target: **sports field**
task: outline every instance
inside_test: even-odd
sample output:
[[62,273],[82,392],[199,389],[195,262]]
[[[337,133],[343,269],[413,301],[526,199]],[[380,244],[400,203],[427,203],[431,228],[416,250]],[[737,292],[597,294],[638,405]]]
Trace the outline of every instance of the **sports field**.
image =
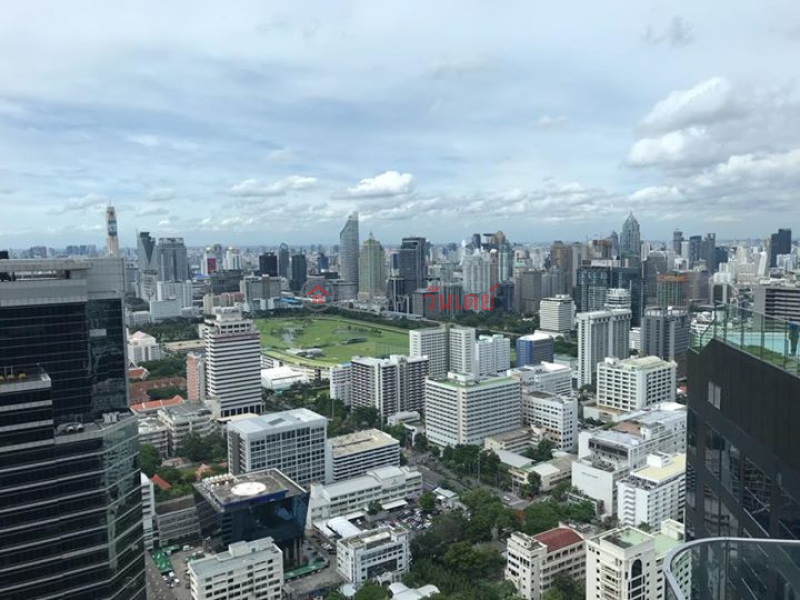
[[[408,354],[408,330],[384,325],[341,318],[319,318],[283,319],[263,319],[254,321],[261,335],[262,346],[271,354],[289,362],[295,362],[315,366],[326,366],[348,361],[354,355],[379,357],[391,354]],[[285,352],[289,349],[309,349],[318,347],[324,354],[313,359],[294,356]]]

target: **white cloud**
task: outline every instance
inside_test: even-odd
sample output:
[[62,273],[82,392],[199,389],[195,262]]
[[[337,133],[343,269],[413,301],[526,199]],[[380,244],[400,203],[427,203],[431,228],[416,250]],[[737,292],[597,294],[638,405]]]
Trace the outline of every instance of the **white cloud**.
[[655,45],[665,42],[674,47],[684,46],[694,42],[693,29],[690,23],[681,16],[675,16],[660,34],[653,25],[648,25],[642,40],[646,42]]
[[279,196],[284,195],[292,191],[299,191],[311,189],[318,185],[318,180],[313,177],[309,177],[293,175],[272,183],[263,183],[257,179],[246,179],[232,187],[229,193],[233,196],[248,198],[258,198]]
[[147,200],[154,202],[166,202],[174,199],[176,196],[175,190],[169,187],[160,187],[148,190],[145,195]]
[[363,179],[355,186],[346,189],[347,195],[351,197],[366,198],[377,198],[398,196],[408,194],[414,190],[415,184],[414,177],[408,173],[401,173],[397,171],[387,171],[372,178],[367,178]]
[[65,213],[75,211],[84,211],[88,209],[103,206],[103,207],[109,204],[109,198],[103,195],[94,193],[90,193],[80,197],[74,197],[69,199],[62,208],[60,212]]
[[281,148],[279,149],[275,149],[269,152],[266,157],[266,160],[272,162],[283,162],[289,160],[294,157],[294,152],[287,148]]
[[149,134],[135,134],[127,136],[127,141],[147,147],[157,147],[161,145],[161,141],[158,136],[153,135]]
[[659,131],[670,131],[687,127],[693,125],[706,124],[735,116],[739,112],[736,102],[733,86],[729,80],[723,77],[714,77],[699,83],[690,89],[671,92],[665,99],[658,102],[644,118],[641,124],[646,130]]
[[675,165],[702,158],[707,151],[708,135],[706,129],[701,127],[691,127],[684,130],[670,132],[656,138],[644,138],[636,142],[629,152],[627,159],[629,165],[638,167],[658,165]]
[[565,124],[568,120],[566,116],[560,115],[555,116],[547,115],[542,115],[537,119],[536,123],[537,127],[543,128],[547,128]]
[[154,216],[165,215],[169,213],[169,212],[166,208],[154,206],[147,206],[137,211],[136,214],[137,217]]

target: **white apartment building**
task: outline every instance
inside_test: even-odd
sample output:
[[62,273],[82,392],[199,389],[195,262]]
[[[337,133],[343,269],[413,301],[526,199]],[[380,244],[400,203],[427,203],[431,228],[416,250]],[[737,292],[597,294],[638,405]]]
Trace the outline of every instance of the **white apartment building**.
[[532,536],[519,532],[513,532],[507,542],[507,564],[504,578],[513,584],[522,600],[540,600],[544,594],[552,586],[553,578],[560,573],[564,573],[580,583],[585,579],[586,565],[586,557],[585,540],[577,531],[565,526],[560,527]]
[[350,397],[351,383],[351,366],[349,362],[330,367],[329,386],[329,390],[331,399],[340,400],[348,407],[351,401]]
[[474,355],[473,362],[474,374],[479,377],[492,376],[499,374],[503,374],[509,369],[510,363],[510,340],[499,333],[490,336],[480,335],[474,345]]
[[510,370],[508,374],[520,381],[523,389],[530,391],[540,391],[563,395],[571,394],[572,386],[572,369],[567,365],[543,361],[535,365],[527,365]]
[[[683,526],[673,521],[666,521],[661,527],[661,532],[652,535],[632,527],[619,528],[604,533],[586,542],[586,597],[596,599],[621,600],[665,600],[666,582],[663,573],[663,562],[665,555],[683,541]],[[679,570],[680,578],[690,577],[690,569]]]
[[452,446],[460,444],[468,444],[482,446],[486,437],[520,428],[521,422],[520,402],[521,398],[519,381],[510,377],[499,377],[477,380],[473,376],[450,373],[448,379],[444,381],[427,380],[425,398],[426,434],[431,442],[441,446]]
[[175,456],[179,450],[185,437],[190,434],[195,434],[203,437],[212,433],[215,428],[212,411],[204,405],[199,403],[185,403],[174,406],[159,409],[157,416],[167,429],[169,437],[169,456]]
[[545,298],[541,300],[539,309],[540,329],[547,332],[565,335],[569,333],[573,327],[575,308],[574,301],[570,295],[556,295],[555,297]]
[[474,361],[474,348],[476,333],[475,328],[463,327],[449,327],[449,372],[465,374],[471,374],[475,372]]
[[386,507],[404,505],[407,499],[417,497],[422,491],[422,478],[421,473],[406,466],[392,467],[373,469],[362,476],[326,485],[311,483],[307,523],[307,527],[311,527],[314,522],[327,520],[334,517],[345,515],[359,511],[366,511],[372,502],[377,502]]
[[369,429],[331,438],[327,442],[327,451],[328,465],[326,481],[331,482],[344,480],[360,476],[373,469],[385,466],[400,466],[400,446],[398,440],[378,429]]
[[624,479],[618,483],[617,506],[617,515],[621,525],[636,526],[642,523],[647,523],[653,531],[658,529],[663,521],[670,519],[682,522],[685,499],[685,486],[686,454],[677,454],[655,453],[647,456],[647,466],[633,471]]
[[596,397],[598,407],[628,412],[642,409],[653,404],[675,401],[677,384],[677,364],[654,356],[624,359],[614,358],[607,358],[597,366],[597,376]]
[[156,284],[156,295],[158,301],[177,300],[181,309],[193,308],[193,288],[191,279],[186,281],[158,281]]
[[350,583],[357,587],[367,580],[398,581],[401,575],[409,570],[411,558],[409,546],[409,532],[401,527],[381,527],[338,540],[336,547],[337,572]]
[[284,580],[283,573],[283,553],[270,537],[248,542],[237,542],[229,545],[228,550],[206,558],[190,561],[188,567],[191,595],[192,600],[281,600]]
[[205,320],[207,395],[218,399],[220,416],[224,417],[247,413],[261,414],[262,410],[260,366],[260,335],[254,328],[252,320],[243,318],[238,310],[230,308],[223,308],[217,313],[216,318]]
[[353,407],[372,407],[377,409],[382,417],[385,418],[398,412],[421,410],[424,404],[425,386],[428,370],[428,359],[424,357],[411,358],[400,355],[393,355],[386,359],[367,357],[353,357],[351,364],[350,400]]
[[152,550],[156,540],[157,532],[155,526],[155,518],[156,514],[154,485],[144,473],[140,471],[140,480],[142,499],[142,518],[144,534],[144,545],[146,550]]
[[130,363],[137,365],[141,362],[160,360],[162,355],[160,346],[154,337],[139,331],[128,336],[128,359]]
[[599,429],[579,432],[579,460],[572,464],[572,485],[585,495],[601,503],[601,512],[603,516],[613,515],[617,508],[617,483],[626,477],[631,470],[640,468],[646,464],[648,454],[659,452],[670,453],[683,453],[686,447],[686,407],[676,403],[667,403],[629,414],[611,429]]
[[598,364],[608,357],[625,358],[629,356],[629,336],[632,314],[630,310],[620,309],[597,311],[578,313],[576,317],[578,334],[578,386],[593,384]]
[[546,392],[536,391],[528,391],[523,389],[521,396],[521,407],[523,423],[533,427],[543,429],[551,441],[555,442],[557,449],[568,452],[574,452],[577,446],[579,426],[579,403],[577,397],[569,395],[558,395]]
[[154,446],[162,459],[170,457],[169,430],[157,417],[145,416],[139,416],[138,423],[139,443]]
[[302,408],[231,421],[228,425],[228,468],[233,475],[272,468],[277,469],[301,486],[306,486],[312,482],[324,482],[326,478],[326,458],[327,418],[306,409]]
[[428,377],[432,379],[444,379],[449,371],[448,347],[449,341],[447,328],[443,327],[409,330],[409,356],[413,358],[427,357],[429,361],[429,370]]

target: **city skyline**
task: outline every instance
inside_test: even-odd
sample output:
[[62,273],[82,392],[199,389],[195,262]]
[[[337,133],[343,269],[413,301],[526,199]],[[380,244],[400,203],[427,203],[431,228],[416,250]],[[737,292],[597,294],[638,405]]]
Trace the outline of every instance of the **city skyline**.
[[[798,215],[798,97],[789,73],[798,45],[799,8],[787,2],[767,13],[754,6],[719,12],[720,3],[620,6],[627,16],[586,3],[576,21],[573,8],[549,6],[541,10],[519,3],[503,13],[476,4],[468,11],[426,7],[426,21],[417,20],[414,3],[403,7],[257,5],[219,19],[213,10],[191,10],[181,3],[123,16],[91,1],[93,20],[88,24],[72,6],[44,2],[12,7],[0,28],[7,48],[0,61],[5,90],[0,95],[0,156],[5,164],[0,201],[16,218],[0,226],[2,246],[20,247],[37,243],[103,243],[105,205],[116,206],[121,246],[130,246],[137,230],[184,237],[190,246],[235,238],[239,245],[258,245],[276,226],[292,245],[332,240],[345,215],[358,210],[363,226],[387,242],[409,234],[458,241],[466,230],[504,230],[511,240],[582,239],[610,233],[632,210],[644,225],[642,239],[668,239],[674,228],[716,231],[720,238],[746,238],[790,224]],[[747,50],[763,47],[770,61]],[[23,69],[16,56],[29,56]]]

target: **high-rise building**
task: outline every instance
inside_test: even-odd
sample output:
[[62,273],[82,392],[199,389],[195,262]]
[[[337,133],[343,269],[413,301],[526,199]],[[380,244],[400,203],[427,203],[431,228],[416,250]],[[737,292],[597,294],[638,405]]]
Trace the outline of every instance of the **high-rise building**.
[[423,237],[404,237],[401,242],[401,246],[399,252],[399,276],[403,281],[404,294],[409,295],[413,292],[425,286],[428,277],[427,262],[427,240]]
[[606,310],[621,309],[631,309],[631,292],[629,289],[617,288],[610,288],[607,293],[604,309]]
[[539,315],[540,319],[540,328],[545,331],[564,335],[569,333],[573,327],[575,309],[575,305],[571,296],[564,294],[542,299],[540,303]]
[[186,368],[187,394],[188,400],[201,402],[206,400],[206,374],[205,355],[198,352],[189,352],[186,357]]
[[682,231],[676,229],[673,233],[673,237],[672,246],[673,252],[678,256],[682,256],[682,250],[684,239]]
[[450,374],[447,380],[436,381],[428,379],[426,383],[425,400],[426,434],[433,443],[443,446],[452,446],[460,444],[482,445],[486,437],[521,428],[520,381],[510,377],[500,377],[477,380],[472,375]]
[[582,313],[576,315],[578,334],[578,386],[590,385],[594,382],[597,365],[608,357],[624,358],[629,356],[629,338],[631,323],[631,310],[613,310]]
[[771,234],[770,239],[769,253],[770,267],[774,269],[777,265],[777,257],[780,255],[790,254],[792,247],[792,233],[791,229],[779,229],[777,233]]
[[762,315],[770,319],[776,318],[795,323],[800,323],[800,285],[784,282],[776,282],[767,284],[756,284],[753,288],[755,318],[760,320]]
[[555,341],[551,336],[543,333],[535,332],[537,333],[521,336],[516,341],[516,367],[520,367],[528,365],[536,365],[542,362],[553,362],[554,357]]
[[641,263],[641,242],[640,227],[638,222],[632,212],[626,220],[623,225],[620,237],[620,256],[625,266],[636,267]]
[[598,407],[611,409],[625,413],[642,409],[653,404],[665,402],[674,402],[676,394],[676,373],[677,365],[654,356],[623,359],[615,358],[607,358],[597,366],[597,390],[596,397]]
[[512,532],[507,542],[507,565],[505,571],[505,579],[513,583],[521,600],[542,600],[543,596],[552,586],[557,575],[562,574],[577,582],[585,581],[586,557],[585,542],[583,536],[569,527],[559,527],[533,536],[518,532]]
[[206,558],[193,560],[188,565],[189,580],[192,600],[234,600],[244,598],[257,598],[261,600],[281,600],[284,580],[283,553],[270,537],[247,542],[236,542],[229,545],[227,550]]
[[190,279],[190,273],[187,255],[187,250],[183,238],[159,238],[157,251],[158,261],[158,281],[173,282],[183,282]]
[[303,286],[306,282],[308,278],[308,270],[306,256],[300,252],[291,256],[291,270],[290,289],[295,292],[300,292]]
[[690,320],[687,310],[675,308],[650,308],[645,310],[642,322],[641,333],[641,355],[646,356],[656,356],[664,360],[676,362],[678,377],[684,377],[686,372],[686,354],[688,350],[690,341]]
[[505,373],[510,367],[510,340],[501,334],[495,334],[491,335],[480,335],[474,344],[474,355],[473,372],[477,377],[492,376]]
[[349,284],[354,286],[357,293],[359,281],[359,217],[357,212],[353,212],[348,217],[347,221],[342,229],[340,233],[339,254],[339,275],[340,279]]
[[475,251],[473,254],[465,256],[462,263],[463,277],[463,288],[465,294],[484,294],[488,293],[491,286],[492,266],[490,253]]
[[449,371],[455,373],[470,374],[474,373],[474,346],[476,333],[475,329],[467,327],[449,327]]
[[716,273],[718,264],[717,262],[716,243],[716,233],[708,233],[703,239],[701,243],[701,257],[705,262],[707,271],[711,274]]
[[679,521],[683,519],[683,512],[685,504],[685,487],[686,453],[671,454],[663,453],[648,454],[646,466],[632,471],[627,477],[618,483],[617,506],[617,516],[621,526],[638,526],[645,522],[653,532],[657,530],[663,521],[670,519]]
[[573,260],[573,246],[560,241],[557,241],[552,244],[550,251],[550,263],[551,267],[557,267],[560,271],[566,275],[565,288],[554,292],[557,294],[571,294],[573,285],[573,274],[577,267],[580,263],[575,264]]
[[119,257],[119,244],[117,223],[117,219],[115,209],[113,206],[108,206],[106,210],[107,246],[107,255],[110,257]]
[[113,598],[121,600],[146,600],[141,482],[138,464],[138,425],[128,408],[124,325],[123,320],[124,263],[120,257],[88,260],[0,260],[0,497],[0,595],[7,600],[27,600],[37,598]]
[[544,391],[554,394],[569,395],[572,389],[572,373],[569,366],[558,363],[543,362],[536,365],[529,365],[511,370],[509,375],[519,380],[524,391]]
[[262,409],[260,366],[260,335],[254,328],[252,320],[243,318],[239,310],[232,308],[225,308],[220,310],[214,318],[205,320],[207,395],[219,403],[219,416],[224,417],[247,413],[260,414]]
[[385,293],[387,276],[386,271],[386,263],[384,250],[379,241],[375,240],[371,232],[369,238],[363,243],[359,259],[359,292],[367,294],[378,292]]
[[703,258],[702,253],[702,236],[698,235],[694,235],[689,237],[689,267],[691,268]]
[[235,475],[267,469],[276,469],[304,487],[313,482],[326,482],[326,461],[327,419],[307,409],[302,408],[231,421],[228,426],[228,457],[229,471]]
[[543,276],[544,272],[539,270],[525,270],[517,273],[514,279],[514,305],[516,310],[521,313],[530,315],[538,313],[540,309],[540,305],[543,295]]
[[259,273],[263,276],[265,275],[271,277],[278,277],[279,274],[278,269],[278,256],[273,252],[265,252],[259,256]]
[[367,429],[331,438],[327,442],[327,475],[326,480],[330,482],[346,480],[361,476],[371,470],[387,466],[400,467],[400,448],[399,441],[383,431],[376,429]]
[[423,408],[425,392],[425,382],[428,371],[428,359],[423,357],[412,358],[400,355],[393,355],[386,359],[367,357],[353,357],[350,364],[351,374],[350,401],[352,407],[367,407],[377,409],[383,419],[402,411],[419,411]]
[[139,296],[143,299],[147,301],[155,300],[157,292],[156,287],[159,272],[158,255],[156,240],[147,232],[140,232],[137,239],[137,249],[139,276],[140,285],[139,292]]
[[232,247],[228,247],[225,251],[223,262],[223,269],[227,271],[238,271],[242,270],[242,257],[241,252],[238,248]]
[[279,248],[278,257],[278,274],[279,276],[288,280],[290,276],[290,251],[288,245],[284,243],[281,243]]
[[145,474],[140,472],[140,477],[142,501],[142,517],[144,537],[144,546],[145,550],[152,550],[156,541],[157,533],[155,526],[155,514],[156,516],[154,484]]
[[438,327],[409,330],[409,357],[428,357],[428,377],[432,379],[441,379],[445,378],[449,369],[449,332],[447,327]]
[[346,406],[350,406],[351,372],[351,368],[350,363],[345,363],[330,367],[329,382],[329,388],[330,398],[334,400],[341,400]]
[[684,308],[688,306],[689,296],[689,276],[687,272],[675,272],[667,274],[657,274],[657,295],[656,302],[658,306]]
[[577,445],[577,439],[579,427],[578,402],[577,397],[567,392],[563,395],[541,391],[534,391],[523,385],[521,394],[522,402],[522,415],[523,423],[541,430],[555,445],[556,449],[567,452],[574,452]]

